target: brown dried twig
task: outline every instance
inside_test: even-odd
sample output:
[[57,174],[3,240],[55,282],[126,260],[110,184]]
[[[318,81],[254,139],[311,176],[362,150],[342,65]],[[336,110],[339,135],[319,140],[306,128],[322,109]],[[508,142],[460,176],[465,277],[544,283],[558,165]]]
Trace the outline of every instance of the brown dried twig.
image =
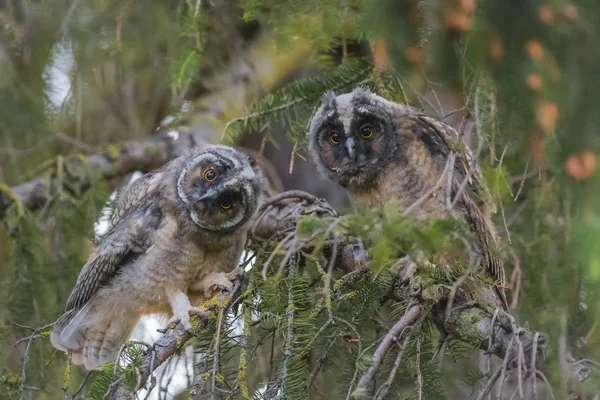
[[400,336],[403,331],[413,325],[422,315],[424,310],[421,304],[417,303],[409,307],[402,318],[396,322],[392,328],[388,331],[377,348],[374,354],[369,366],[365,372],[361,377],[355,391],[360,391],[366,389],[367,385],[369,385],[392,344],[398,341]]
[[18,389],[19,396],[19,400],[23,399],[25,391],[32,390],[40,390],[37,388],[25,385],[26,379],[26,369],[28,361],[29,353],[30,348],[33,341],[40,338],[46,336],[42,333],[54,325],[54,323],[48,324],[40,328],[35,328],[28,326],[23,325],[13,322],[13,324],[19,327],[31,330],[32,334],[26,337],[20,339],[16,342],[15,346],[17,346],[24,342],[28,343],[27,344],[24,353],[21,368],[21,372],[19,384]]

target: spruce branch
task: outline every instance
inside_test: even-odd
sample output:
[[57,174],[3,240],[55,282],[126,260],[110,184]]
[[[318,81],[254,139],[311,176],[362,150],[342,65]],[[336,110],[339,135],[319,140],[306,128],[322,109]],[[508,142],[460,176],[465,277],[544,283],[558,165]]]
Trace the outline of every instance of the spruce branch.
[[221,134],[221,139],[225,138],[229,132],[229,139],[233,139],[244,129],[262,131],[266,125],[271,125],[275,121],[281,122],[290,127],[289,137],[295,142],[297,148],[299,141],[305,140],[306,122],[319,103],[323,93],[327,91],[350,90],[359,84],[367,82],[372,69],[372,64],[366,57],[356,59],[349,59],[334,69],[313,78],[303,79],[290,84],[275,92],[267,95],[252,105],[250,113],[230,120],[226,123]]
[[[443,333],[485,351],[504,360],[503,365],[490,379],[487,394],[497,380],[508,371],[515,371],[522,387],[527,376],[535,376],[544,381],[543,374],[545,363],[544,355],[546,335],[518,326],[514,318],[506,312],[489,310],[479,304],[467,301],[463,296],[452,296],[452,290],[446,285],[431,283],[432,287],[425,288],[412,276],[403,276],[403,269],[389,271],[395,277],[394,282],[386,297],[401,303],[417,298],[408,308],[407,312],[385,336],[376,351],[372,361],[353,392],[365,388],[375,375],[385,355],[393,343],[397,342],[401,331],[421,318],[427,318]],[[280,237],[283,231],[286,236],[293,232],[301,219],[308,215],[320,218],[331,218],[335,221],[341,218],[324,200],[296,191],[282,193],[267,200],[253,228],[255,245],[264,248],[273,248],[272,239]],[[373,276],[368,263],[368,252],[357,238],[338,237],[334,240],[325,240],[321,247],[323,254],[329,257],[335,252],[334,269],[348,272],[338,280],[338,287],[332,291],[332,302],[339,296],[340,286],[349,287]],[[591,368],[586,369],[584,373],[578,373],[577,362],[568,363],[570,380],[581,382],[591,375]],[[309,253],[316,248],[314,240],[301,242],[303,248],[293,250]],[[313,382],[319,368],[310,375]],[[451,297],[453,302],[449,309],[448,304]],[[325,361],[320,359],[318,367]]]

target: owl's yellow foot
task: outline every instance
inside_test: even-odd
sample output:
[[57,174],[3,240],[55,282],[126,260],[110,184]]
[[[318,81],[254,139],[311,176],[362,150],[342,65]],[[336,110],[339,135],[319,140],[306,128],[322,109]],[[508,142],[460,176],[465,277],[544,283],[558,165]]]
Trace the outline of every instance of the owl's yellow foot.
[[178,323],[182,324],[186,330],[191,330],[192,327],[190,319],[190,315],[196,315],[202,318],[207,318],[208,315],[206,311],[201,309],[197,307],[189,306],[190,307],[180,309],[178,310],[174,310],[174,315],[169,321],[167,325],[169,327],[176,325]]
[[207,318],[207,312],[197,307],[192,306],[187,295],[180,291],[175,291],[169,294],[169,298],[171,305],[173,315],[169,321],[168,326],[177,322],[181,323],[187,331],[192,329],[190,319],[190,315],[197,315],[202,318]]

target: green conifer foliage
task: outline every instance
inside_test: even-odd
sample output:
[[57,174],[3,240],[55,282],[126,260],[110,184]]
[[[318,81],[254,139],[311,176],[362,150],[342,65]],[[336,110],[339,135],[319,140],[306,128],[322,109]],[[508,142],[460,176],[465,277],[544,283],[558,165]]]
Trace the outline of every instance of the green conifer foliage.
[[[482,313],[502,327],[528,326],[530,331],[504,339],[544,342],[545,358],[537,382],[538,398],[597,398],[600,379],[594,365],[580,359],[600,360],[600,179],[596,167],[600,114],[597,110],[600,8],[596,0],[450,0],[362,0],[124,1],[109,0],[40,2],[0,1],[0,369],[0,399],[110,398],[112,389],[153,383],[159,399],[172,397],[177,379],[187,388],[176,398],[253,399],[414,399],[487,398],[484,392],[503,365],[524,360],[486,356],[480,350],[490,337],[481,338]],[[267,240],[251,234],[248,249],[248,285],[242,297],[208,305],[210,317],[185,344],[193,349],[193,358],[183,350],[163,363],[152,379],[142,376],[152,350],[142,344],[131,344],[121,352],[121,360],[89,375],[69,363],[67,356],[50,348],[49,325],[60,315],[81,268],[98,239],[93,229],[112,193],[126,177],[89,169],[87,159],[100,152],[110,166],[124,154],[118,143],[157,134],[193,134],[205,141],[238,145],[244,138],[259,137],[255,147],[293,148],[288,159],[306,159],[306,129],[324,91],[347,92],[362,84],[392,101],[412,105],[455,126],[475,154],[485,179],[485,190],[479,193],[483,211],[491,216],[501,242],[499,255],[505,262],[514,326],[509,318],[469,303],[469,292],[460,283],[492,285],[460,263],[443,270],[426,263],[435,253],[465,249],[475,238],[451,217],[420,223],[398,212],[392,203],[379,209],[318,218],[311,214]],[[270,92],[265,93],[252,71],[271,65],[251,56],[258,37],[269,37],[280,52],[309,44],[310,56]],[[228,101],[221,79],[230,75],[253,94],[262,93],[243,115],[232,116],[220,106]],[[489,398],[496,398],[501,385],[506,399],[532,396],[532,371],[513,371],[505,383],[494,386]],[[369,252],[369,262],[352,271],[340,268],[342,253],[331,255],[352,243]],[[417,305],[420,313],[391,343],[385,358],[377,354],[388,333]],[[26,207],[15,186],[29,181],[31,190],[44,188],[45,200]],[[450,318],[451,298],[463,307],[454,335],[441,329]],[[64,68],[69,92],[56,104],[56,69]],[[406,254],[416,259],[414,275],[404,279],[397,273]],[[224,114],[223,120],[180,127],[202,114]],[[582,384],[567,373],[588,365],[592,373]],[[365,386],[359,383],[377,362],[378,366]],[[181,359],[186,372],[172,375]],[[452,150],[463,151],[462,143],[451,143]]]

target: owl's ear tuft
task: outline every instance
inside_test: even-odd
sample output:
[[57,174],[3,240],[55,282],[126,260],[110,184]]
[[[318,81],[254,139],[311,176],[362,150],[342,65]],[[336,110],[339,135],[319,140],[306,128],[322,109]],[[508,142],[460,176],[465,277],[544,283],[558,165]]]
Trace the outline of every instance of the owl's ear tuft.
[[352,92],[354,96],[370,96],[374,94],[372,90],[366,86],[362,85],[359,85],[355,87]]
[[321,101],[323,105],[327,105],[331,104],[335,101],[336,97],[336,94],[332,91],[328,91],[324,93],[321,98]]
[[247,158],[250,165],[253,168],[257,166],[257,163],[255,158],[249,155],[247,155]]

